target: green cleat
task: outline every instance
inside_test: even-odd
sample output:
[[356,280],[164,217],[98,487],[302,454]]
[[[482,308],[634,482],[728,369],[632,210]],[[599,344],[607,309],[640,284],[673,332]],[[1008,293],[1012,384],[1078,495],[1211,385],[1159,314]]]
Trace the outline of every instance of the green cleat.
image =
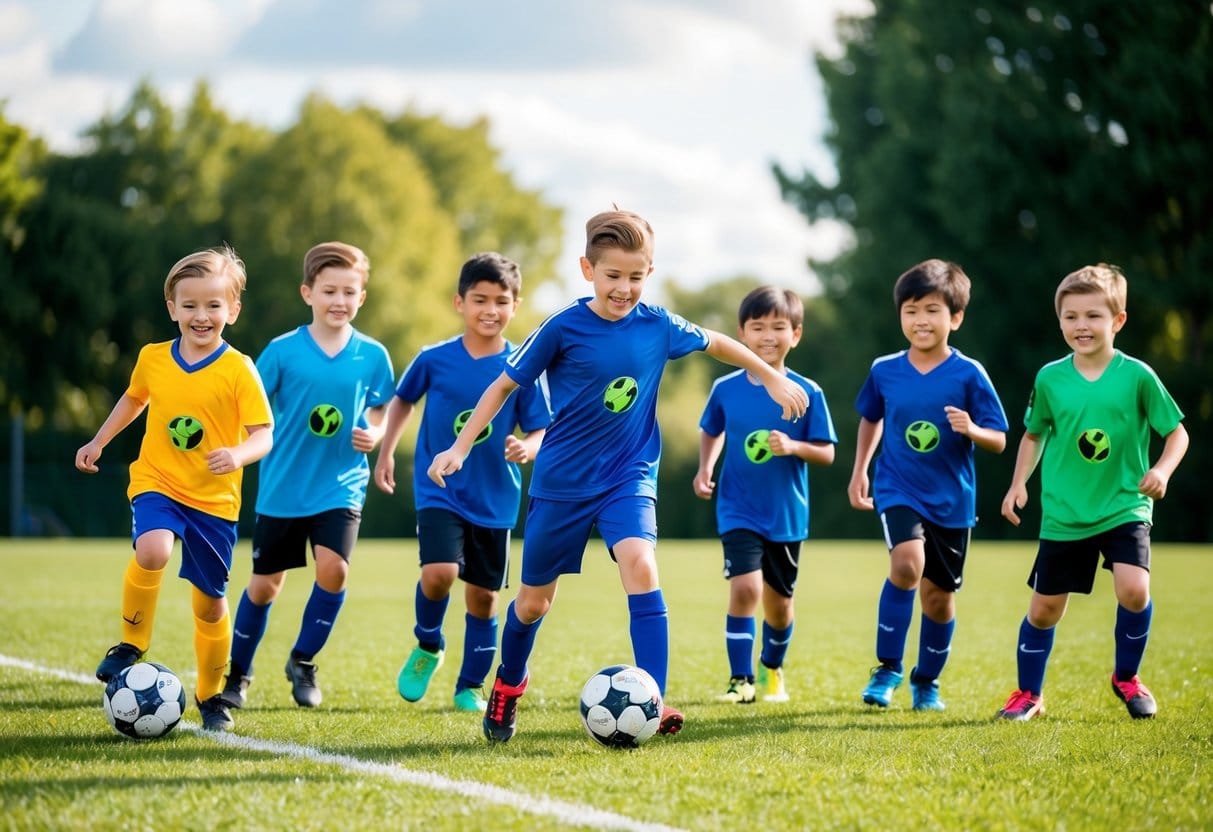
[[432,653],[418,646],[412,652],[400,670],[397,681],[398,691],[402,698],[410,702],[420,701],[424,696],[433,675],[443,663],[444,651]]
[[457,690],[453,698],[455,711],[485,713],[487,709],[487,700],[481,687],[470,687]]
[[790,699],[785,687],[783,674],[781,668],[769,668],[759,662],[756,684],[758,690],[762,692],[763,701],[770,702],[786,702]]
[[754,682],[744,677],[736,676],[730,678],[726,692],[717,697],[717,701],[741,704],[754,703],[756,696],[756,690]]

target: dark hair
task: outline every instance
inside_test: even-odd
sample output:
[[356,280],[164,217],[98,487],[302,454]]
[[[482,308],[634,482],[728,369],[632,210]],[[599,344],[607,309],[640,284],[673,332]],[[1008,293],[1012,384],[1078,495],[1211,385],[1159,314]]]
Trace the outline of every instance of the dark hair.
[[929,259],[914,266],[898,277],[894,289],[894,299],[898,311],[906,301],[921,299],[930,294],[937,292],[942,295],[951,313],[955,314],[965,310],[970,299],[971,281],[960,266],[954,263],[938,259]]
[[772,286],[763,286],[753,290],[744,297],[739,306],[738,317],[739,323],[743,328],[747,321],[774,315],[788,320],[793,328],[801,327],[804,319],[804,309],[802,299],[794,292]]
[[462,298],[476,283],[489,282],[512,292],[516,299],[520,296],[522,281],[520,268],[517,263],[496,252],[485,252],[474,255],[463,264],[458,281],[458,293]]

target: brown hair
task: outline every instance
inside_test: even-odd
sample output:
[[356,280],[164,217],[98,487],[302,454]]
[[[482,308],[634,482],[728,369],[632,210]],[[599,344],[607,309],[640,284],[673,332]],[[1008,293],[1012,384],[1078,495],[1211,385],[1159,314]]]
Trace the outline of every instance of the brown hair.
[[1055,310],[1059,316],[1064,296],[1071,294],[1102,294],[1107,301],[1113,315],[1117,315],[1125,310],[1127,301],[1127,281],[1119,267],[1104,263],[1091,266],[1085,266],[1067,275],[1058,286],[1055,296]]
[[611,249],[618,249],[629,252],[643,252],[652,260],[654,232],[649,223],[637,214],[616,208],[613,210],[599,213],[590,218],[586,224],[586,243],[585,256],[592,266],[596,263],[604,250]]
[[176,287],[183,279],[216,276],[226,276],[231,282],[231,300],[238,301],[246,286],[247,277],[244,263],[230,245],[224,244],[223,246],[195,252],[182,258],[169,270],[164,286],[165,301],[174,301]]
[[303,269],[305,286],[312,287],[319,273],[324,269],[329,267],[348,268],[360,273],[364,289],[369,279],[370,263],[365,253],[358,247],[338,241],[316,244],[305,255]]

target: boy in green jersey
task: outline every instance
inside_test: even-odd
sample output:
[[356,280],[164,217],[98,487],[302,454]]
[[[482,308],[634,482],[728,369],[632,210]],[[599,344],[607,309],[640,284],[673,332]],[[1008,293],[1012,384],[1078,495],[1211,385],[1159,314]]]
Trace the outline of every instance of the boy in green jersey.
[[[1020,627],[1018,647],[1018,687],[997,716],[1021,722],[1043,712],[1041,690],[1056,626],[1065,613],[1070,592],[1091,593],[1101,552],[1104,567],[1112,572],[1118,607],[1115,631],[1115,665],[1110,686],[1134,719],[1155,716],[1155,699],[1137,675],[1150,628],[1152,609],[1149,590],[1150,538],[1153,500],[1161,499],[1189,443],[1180,410],[1150,366],[1114,348],[1114,336],[1125,325],[1127,286],[1122,272],[1112,265],[1087,266],[1065,277],[1056,291],[1055,304],[1063,337],[1073,353],[1046,365],[1038,372],[1024,419],[1026,430],[1018,450],[1011,485],[1002,503],[1002,515],[1015,525],[1028,498],[1026,481],[1042,458],[1042,519],[1038,553],[1027,583],[1033,590],[1028,613]],[[1150,429],[1165,437],[1164,449],[1152,467],[1148,460]]]

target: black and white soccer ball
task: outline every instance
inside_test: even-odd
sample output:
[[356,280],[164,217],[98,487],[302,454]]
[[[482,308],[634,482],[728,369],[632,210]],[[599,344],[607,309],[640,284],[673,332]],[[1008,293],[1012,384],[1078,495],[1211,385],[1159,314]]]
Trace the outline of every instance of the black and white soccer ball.
[[603,745],[614,748],[635,748],[647,741],[658,731],[663,704],[659,687],[651,675],[640,668],[624,665],[616,665],[602,669],[589,678],[583,688],[580,699],[580,712],[585,729],[590,736]]
[[185,693],[181,681],[168,667],[152,662],[139,662],[114,675],[107,684],[103,697],[103,708],[109,724],[119,733],[132,738],[156,738],[168,734],[180,721],[186,705]]

